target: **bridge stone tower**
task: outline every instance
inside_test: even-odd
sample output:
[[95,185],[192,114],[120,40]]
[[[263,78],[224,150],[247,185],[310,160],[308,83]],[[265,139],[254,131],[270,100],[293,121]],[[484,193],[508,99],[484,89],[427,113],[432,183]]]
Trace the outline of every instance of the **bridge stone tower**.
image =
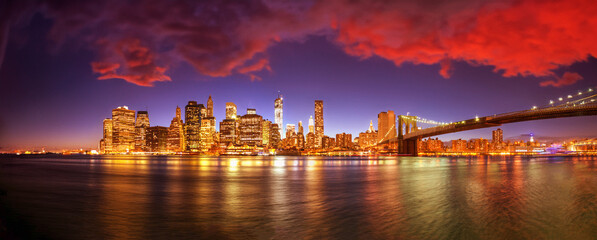
[[417,130],[416,116],[411,116],[399,115],[398,118],[398,154],[406,154],[416,156],[418,153],[418,138],[410,139],[404,139],[404,135],[408,134]]

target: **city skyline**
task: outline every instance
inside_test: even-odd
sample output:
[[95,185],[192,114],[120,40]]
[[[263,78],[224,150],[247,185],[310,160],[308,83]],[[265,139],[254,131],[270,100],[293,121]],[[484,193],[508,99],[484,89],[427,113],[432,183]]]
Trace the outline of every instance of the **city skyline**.
[[[10,29],[10,35],[2,35],[0,78],[0,151],[44,147],[51,149],[95,148],[103,130],[96,120],[109,117],[110,109],[125,105],[136,110],[148,110],[152,125],[169,126],[174,106],[184,107],[190,99],[207,105],[206,99],[212,95],[214,115],[218,120],[225,118],[225,102],[234,102],[240,112],[253,107],[265,118],[274,122],[273,101],[279,93],[284,95],[284,123],[307,123],[313,112],[313,100],[322,99],[325,103],[325,134],[350,133],[354,137],[366,130],[370,121],[376,122],[378,113],[389,110],[446,122],[530,108],[577,91],[597,86],[597,60],[591,44],[561,44],[577,35],[575,27],[584,15],[571,11],[582,5],[561,0],[563,15],[570,16],[563,26],[538,16],[535,20],[548,28],[568,29],[565,35],[553,36],[537,32],[529,37],[527,28],[502,29],[527,37],[505,44],[513,48],[485,44],[480,49],[498,49],[511,54],[512,58],[488,54],[486,59],[475,56],[459,56],[455,50],[473,54],[469,44],[458,49],[454,44],[438,47],[442,59],[434,55],[428,61],[396,46],[365,40],[359,49],[358,38],[350,34],[364,34],[362,39],[373,39],[364,32],[351,32],[345,17],[341,15],[336,29],[324,23],[321,31],[311,31],[266,37],[264,45],[252,58],[239,60],[233,71],[219,75],[199,67],[204,65],[193,60],[172,61],[163,72],[169,81],[128,81],[99,72],[99,61],[109,54],[86,40],[97,38],[75,30],[68,38],[60,30],[69,29],[62,18],[56,18],[39,11],[25,12],[16,10],[5,19],[0,19],[3,29]],[[588,137],[597,135],[597,124],[593,116],[512,124],[504,126],[505,138],[533,132],[538,135],[559,137],[568,136]],[[129,39],[117,32],[110,35],[110,44],[120,41],[131,49],[148,50],[139,52],[164,60],[166,55],[178,59],[178,50],[169,55],[159,51],[157,47],[141,40],[142,32],[129,37],[140,41],[125,42]],[[490,136],[491,131],[483,129],[439,136],[443,141]],[[449,30],[430,22],[422,31],[438,39],[467,43],[465,39],[435,34]],[[537,11],[550,12],[549,3],[530,2],[522,5],[506,5],[500,14],[515,13],[525,7],[536,6]],[[164,40],[162,47],[167,51],[173,46],[188,47],[190,43]],[[527,47],[535,39],[546,39],[539,52]],[[400,52],[407,60],[380,51],[380,45]],[[451,13],[455,8],[442,5],[437,8],[446,10],[446,22],[456,21]],[[399,31],[383,24],[375,16],[366,15],[377,23],[381,34],[387,29]],[[414,49],[420,49],[425,39],[418,35],[412,39]],[[588,34],[582,34],[588,43],[597,35],[587,26]],[[225,66],[215,52],[205,58]],[[353,2],[337,10],[341,13],[361,3]],[[70,11],[63,6],[50,6],[49,11]],[[486,19],[475,19],[481,28],[491,23]],[[471,29],[470,36],[487,36]],[[391,7],[385,7],[389,16],[395,16]],[[92,27],[108,32],[106,25]],[[145,17],[145,8],[134,13]],[[583,13],[591,12],[592,6],[581,9]],[[514,22],[526,22],[525,18],[513,18]],[[517,72],[512,63],[518,64],[523,69]],[[246,36],[234,31],[233,36]],[[14,19],[24,19],[19,25]],[[95,23],[84,21],[83,25]]]

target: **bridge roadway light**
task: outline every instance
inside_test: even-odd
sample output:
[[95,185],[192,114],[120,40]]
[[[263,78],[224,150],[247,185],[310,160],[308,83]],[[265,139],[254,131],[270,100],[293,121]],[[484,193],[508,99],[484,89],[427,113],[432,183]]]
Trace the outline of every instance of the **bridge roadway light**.
[[552,101],[551,99],[549,102],[550,105],[553,105],[554,103],[553,99]]
[[566,97],[571,98],[572,98],[572,95],[569,95]]
[[557,99],[560,101],[563,101],[563,98],[561,97]]
[[593,90],[594,89],[590,88],[589,87],[588,92],[592,92]]

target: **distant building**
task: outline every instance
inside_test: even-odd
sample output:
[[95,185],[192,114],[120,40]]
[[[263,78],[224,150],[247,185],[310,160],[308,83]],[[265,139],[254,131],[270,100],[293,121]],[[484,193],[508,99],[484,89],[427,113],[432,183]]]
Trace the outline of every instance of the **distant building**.
[[271,127],[272,122],[266,119],[262,121],[262,145],[264,146],[268,146],[270,145]]
[[339,133],[341,134],[336,134],[336,146],[337,148],[346,149],[352,149],[353,147],[352,135],[351,134],[343,133]]
[[210,150],[215,143],[214,141],[215,135],[215,118],[213,117],[206,117],[201,119],[200,134],[200,149],[202,152],[206,152]]
[[378,130],[377,141],[378,143],[384,141],[392,139],[397,137],[396,126],[396,117],[393,111],[389,111],[385,112],[382,112],[378,114]]
[[281,140],[280,131],[278,128],[278,124],[275,123],[271,123],[270,126],[270,136],[269,143],[270,147],[277,148]]
[[457,153],[467,152],[468,150],[467,145],[467,141],[465,140],[460,139],[456,140],[452,140],[451,142],[452,146],[452,152],[459,152]]
[[220,142],[223,146],[227,146],[231,144],[237,144],[238,136],[238,123],[236,119],[228,119],[228,118],[220,122]]
[[245,145],[254,146],[258,146],[262,144],[262,123],[263,119],[262,116],[256,114],[255,109],[247,109],[247,114],[240,117],[240,122],[239,126],[240,134],[240,144]]
[[168,129],[167,147],[167,151],[174,152],[180,152],[184,151],[185,144],[184,141],[184,125],[181,117],[181,110],[177,105],[175,117],[172,120],[169,128]]
[[316,147],[321,147],[322,145],[322,138],[324,135],[324,115],[323,110],[324,112],[323,101],[321,100],[315,100],[315,109],[314,113],[315,117],[314,125],[315,129],[314,128],[315,132],[316,140],[315,138],[316,143]]
[[299,121],[298,124],[298,129],[297,133],[299,134],[303,134],[304,132],[303,133],[303,128],[302,121]]
[[214,117],[213,106],[213,101],[211,97],[211,95],[209,95],[207,102],[207,117]]
[[314,133],[314,121],[312,116],[310,116],[308,124],[308,129],[309,133]]
[[226,119],[236,119],[237,117],[237,108],[235,104],[231,102],[227,102],[226,105]]
[[148,151],[153,152],[165,152],[168,150],[167,149],[168,127],[157,126],[153,126],[155,127],[147,127],[146,130],[146,139],[147,141]]
[[293,124],[286,124],[286,131],[285,138],[289,138],[294,136],[296,133],[295,129],[295,125]]
[[103,122],[103,137],[100,142],[100,153],[104,154],[107,153],[111,153],[113,150],[113,146],[112,142],[113,136],[113,126],[112,119],[108,118],[105,118]]
[[503,130],[499,128],[496,130],[492,131],[492,142],[495,143],[503,143]]
[[377,130],[376,132],[373,126],[373,122],[371,120],[369,128],[366,132],[363,132],[359,133],[359,137],[358,146],[362,149],[366,149],[375,146],[377,142]]
[[148,112],[146,111],[137,111],[137,116],[135,122],[135,151],[147,151],[149,150],[146,143],[146,133],[145,135],[146,128],[150,126],[149,118],[148,116]]
[[332,149],[336,147],[336,140],[334,138],[330,138],[330,137],[324,135],[321,139],[322,143],[322,144],[321,148],[326,149]]
[[278,125],[279,133],[280,131],[280,136],[282,136],[283,124],[283,99],[282,95],[279,94],[274,103],[275,111],[275,117],[274,122]]
[[185,142],[186,146],[184,150],[192,152],[198,152],[200,148],[200,135],[201,117],[200,112],[201,110],[199,106],[196,101],[189,101],[185,108]]
[[112,110],[112,117],[113,133],[112,141],[113,151],[118,152],[127,152],[134,149],[135,145],[134,137],[135,131],[135,110],[129,110],[127,106],[123,106]]
[[310,149],[315,148],[315,134],[313,132],[309,132],[306,137],[305,146],[306,149]]

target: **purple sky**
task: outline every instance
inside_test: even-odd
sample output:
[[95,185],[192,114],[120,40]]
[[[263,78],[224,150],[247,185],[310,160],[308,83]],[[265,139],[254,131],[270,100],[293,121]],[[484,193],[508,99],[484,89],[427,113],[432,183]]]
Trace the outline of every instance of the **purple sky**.
[[[520,67],[535,70],[526,76],[504,76],[513,69],[507,64],[500,65],[501,71],[495,72],[494,68],[500,64],[476,64],[469,58],[454,55],[454,49],[446,53],[451,55],[449,62],[426,60],[406,60],[397,66],[397,58],[373,49],[370,55],[347,48],[348,43],[339,37],[342,33],[305,32],[306,26],[292,26],[302,30],[284,34],[248,60],[228,69],[220,69],[203,62],[188,60],[167,60],[167,70],[162,74],[153,70],[161,65],[152,61],[148,66],[152,68],[150,77],[143,69],[130,65],[135,60],[143,61],[147,58],[131,58],[123,53],[128,70],[100,71],[100,67],[91,67],[92,62],[114,63],[104,50],[87,47],[77,39],[86,37],[85,33],[72,37],[56,48],[55,33],[58,20],[38,13],[11,29],[0,72],[0,150],[46,147],[50,149],[75,148],[96,148],[102,133],[102,120],[111,116],[111,109],[124,104],[135,110],[148,110],[151,125],[168,126],[178,104],[182,109],[190,99],[205,104],[210,94],[214,101],[214,113],[218,122],[224,118],[225,102],[233,102],[237,105],[239,114],[244,114],[247,108],[257,108],[257,113],[273,121],[273,104],[279,90],[284,96],[284,124],[302,121],[305,127],[314,111],[314,99],[324,100],[325,134],[331,136],[343,132],[352,133],[354,137],[367,129],[371,119],[377,128],[377,114],[382,111],[392,110],[399,114],[409,114],[439,121],[454,121],[529,108],[534,105],[542,105],[555,98],[597,86],[597,59],[590,56],[594,53],[587,49],[584,56],[570,64],[562,62],[541,76],[542,67],[531,64]],[[593,116],[516,123],[502,126],[506,138],[532,132],[538,136],[597,136],[597,117]],[[492,128],[438,136],[443,140],[479,137],[489,138]],[[163,60],[180,54],[162,54],[157,50],[151,50]],[[112,77],[116,75],[137,76],[143,75],[128,81]],[[155,74],[169,77],[172,81],[155,81]],[[566,82],[566,73],[578,74],[583,79],[571,78]],[[113,76],[105,80],[96,80],[101,76]],[[133,44],[126,48],[145,49]],[[552,78],[556,87],[546,84]],[[218,59],[223,64],[235,61]],[[588,35],[595,38],[594,28]],[[242,55],[235,52],[233,56],[239,59]],[[183,38],[172,41],[175,46]],[[437,72],[444,69],[450,73]],[[207,70],[203,66],[213,67]]]

